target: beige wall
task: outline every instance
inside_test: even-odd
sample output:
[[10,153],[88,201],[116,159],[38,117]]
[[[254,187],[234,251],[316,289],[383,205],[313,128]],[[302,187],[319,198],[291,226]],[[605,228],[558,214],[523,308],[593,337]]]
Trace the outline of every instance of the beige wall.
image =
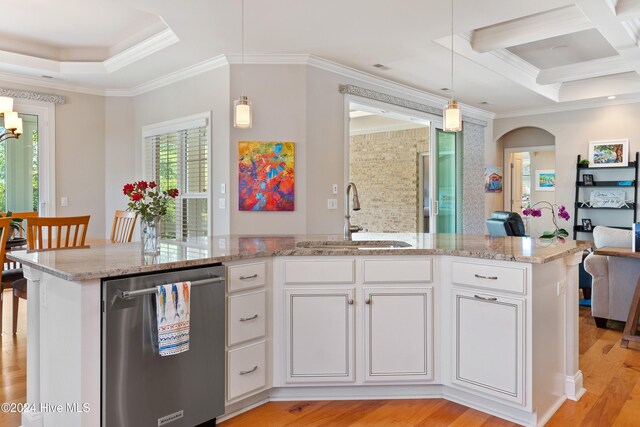
[[411,129],[350,136],[349,168],[350,180],[357,185],[360,203],[364,207],[359,211],[351,212],[351,223],[356,224],[371,232],[414,232],[418,231],[419,193],[418,153],[428,151],[429,129],[424,127]]
[[[531,205],[544,201],[554,204],[556,203],[555,191],[536,191],[536,171],[543,170],[555,170],[555,151],[530,151],[531,171]],[[531,218],[529,224],[530,224],[529,235],[536,237],[542,235],[544,231],[550,231],[554,230],[552,215],[549,210],[543,209],[542,217],[538,218]],[[558,226],[571,232],[573,222],[567,223],[564,219],[557,219]],[[543,203],[540,207],[545,208],[547,205]],[[567,207],[573,211],[571,206]]]
[[[104,158],[105,148],[105,98],[101,96],[91,95],[0,81],[0,87],[61,95],[65,97],[66,103],[62,105],[55,104],[55,140],[56,148],[55,159],[56,181],[56,216],[92,215],[87,236],[102,238],[105,234],[105,162]],[[60,197],[68,197],[68,206],[63,208],[60,204]]]
[[[575,194],[576,166],[576,155],[581,154],[583,158],[587,158],[589,141],[620,139],[629,139],[630,151],[632,157],[640,148],[640,128],[636,125],[640,115],[640,103],[605,107],[510,118],[498,119],[494,121],[494,141],[511,130],[521,127],[528,126],[539,127],[549,132],[555,137],[556,145],[556,202],[566,206],[572,216],[576,213],[573,205]],[[591,210],[581,217],[590,217],[594,225],[610,223],[618,223],[624,225],[630,225],[632,221],[631,214],[627,211],[603,211]],[[583,233],[580,238],[588,238]],[[607,173],[601,170],[597,173]]]

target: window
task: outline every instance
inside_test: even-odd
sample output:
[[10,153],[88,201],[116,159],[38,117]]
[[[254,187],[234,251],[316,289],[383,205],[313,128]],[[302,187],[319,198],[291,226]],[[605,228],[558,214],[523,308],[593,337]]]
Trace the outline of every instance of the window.
[[208,214],[209,200],[209,127],[208,112],[206,114],[145,127],[143,131],[144,141],[145,179],[157,182],[161,190],[172,188],[178,188],[180,195],[169,203],[168,212],[161,224],[160,235],[162,239],[172,239],[183,241],[197,242],[209,235],[209,218]]
[[[38,126],[38,116],[20,113],[19,117],[23,119],[24,132],[18,139],[11,138],[0,142],[0,213],[9,211],[18,212],[38,211],[39,201]],[[0,134],[4,131],[2,119],[0,119]]]

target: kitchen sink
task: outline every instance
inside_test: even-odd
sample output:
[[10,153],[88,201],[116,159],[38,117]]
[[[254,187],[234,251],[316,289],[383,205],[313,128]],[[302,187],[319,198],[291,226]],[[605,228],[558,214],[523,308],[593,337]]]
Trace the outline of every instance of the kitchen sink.
[[347,250],[358,249],[362,250],[377,249],[394,249],[411,247],[411,245],[402,241],[372,240],[370,240],[372,241],[306,241],[298,242],[296,246],[303,249],[336,249]]

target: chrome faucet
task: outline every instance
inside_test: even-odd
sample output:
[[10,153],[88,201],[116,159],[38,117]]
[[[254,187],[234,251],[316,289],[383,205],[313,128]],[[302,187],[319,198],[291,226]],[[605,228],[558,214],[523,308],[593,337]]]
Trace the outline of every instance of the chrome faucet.
[[347,197],[346,206],[346,210],[344,228],[344,240],[352,240],[352,233],[364,230],[359,226],[355,225],[351,225],[350,220],[350,213],[351,209],[349,197],[351,188],[353,187],[353,211],[360,211],[360,206],[357,189],[356,185],[352,182],[350,182],[347,187],[346,192]]

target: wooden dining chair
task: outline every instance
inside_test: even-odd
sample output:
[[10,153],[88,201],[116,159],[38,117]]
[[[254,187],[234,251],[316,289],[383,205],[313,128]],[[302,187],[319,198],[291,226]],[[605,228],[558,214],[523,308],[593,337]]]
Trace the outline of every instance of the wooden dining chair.
[[63,217],[38,217],[29,219],[27,223],[27,244],[29,250],[35,250],[84,246],[90,215],[85,216]]
[[[3,270],[6,250],[6,245],[10,227],[10,218],[0,218],[0,258],[4,262],[0,266],[0,274]],[[0,282],[0,334],[2,331],[3,307],[3,300],[4,292],[5,288],[4,283]]]
[[113,243],[120,243],[131,242],[137,218],[137,213],[128,211],[116,210],[115,213],[111,231],[110,241]]
[[[5,283],[5,287],[11,287],[11,283],[22,276],[21,271],[17,272],[13,271],[21,268],[21,264],[14,261],[9,261],[5,263],[2,278],[2,282]],[[29,211],[25,212],[12,212],[12,218],[19,218],[23,219],[22,224],[22,229],[19,230],[17,236],[15,235],[12,237],[24,238],[26,231],[26,225],[29,218],[37,217],[39,216],[38,212]],[[6,213],[0,213],[0,217],[5,217]],[[16,276],[17,273],[20,275]]]
[[[65,217],[38,217],[30,218],[27,222],[27,244],[28,250],[40,250],[84,247],[90,215],[85,216]],[[13,334],[16,335],[19,304],[20,298],[27,299],[27,281],[24,277],[13,282]]]

